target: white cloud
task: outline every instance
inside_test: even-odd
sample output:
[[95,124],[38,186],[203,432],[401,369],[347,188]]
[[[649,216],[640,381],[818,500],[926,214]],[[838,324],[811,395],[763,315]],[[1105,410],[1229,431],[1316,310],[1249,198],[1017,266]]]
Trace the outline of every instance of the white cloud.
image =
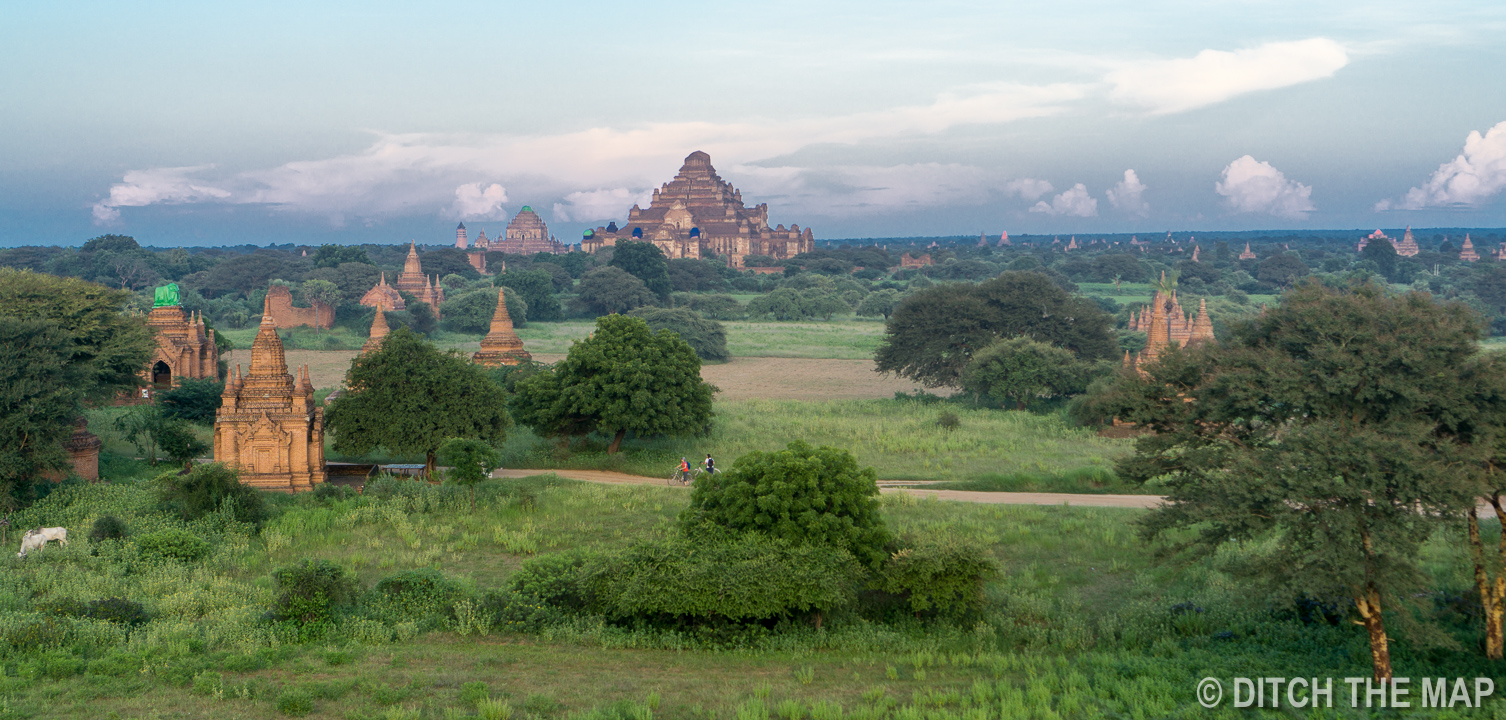
[[1093,217],[1097,215],[1097,200],[1089,194],[1084,184],[1078,182],[1073,187],[1062,193],[1055,196],[1049,205],[1044,201],[1037,202],[1029,212],[1042,212],[1053,216],[1066,215],[1081,217]]
[[1118,102],[1143,108],[1153,114],[1175,113],[1213,104],[1250,92],[1274,89],[1329,77],[1349,63],[1348,53],[1343,45],[1325,37],[1297,41],[1268,43],[1254,48],[1232,51],[1204,50],[1191,58],[1146,61],[1125,65],[1108,73],[1105,78],[1112,86],[1110,97]]
[[1232,161],[1222,172],[1222,180],[1215,185],[1216,192],[1225,197],[1227,202],[1236,212],[1249,213],[1264,213],[1291,219],[1301,219],[1316,209],[1310,199],[1312,187],[1286,178],[1283,173],[1266,162],[1256,160],[1249,154]]
[[624,218],[632,205],[647,206],[652,199],[652,190],[636,192],[626,188],[615,188],[573,192],[565,196],[562,202],[555,203],[553,207],[556,219],[565,222],[586,222]]
[[230,191],[195,180],[193,176],[208,170],[213,166],[196,166],[129,171],[124,175],[123,182],[112,186],[108,197],[94,204],[91,212],[97,225],[113,224],[120,219],[120,207],[140,207],[155,204],[179,204],[222,200],[231,196]]
[[505,189],[502,185],[493,183],[483,189],[481,183],[467,183],[455,188],[455,202],[448,208],[448,214],[463,220],[499,220],[507,218],[507,214],[502,205],[508,201]]
[[1106,191],[1106,196],[1113,207],[1124,212],[1142,217],[1148,217],[1149,211],[1149,205],[1143,199],[1143,193],[1148,187],[1141,182],[1133,169],[1126,169],[1122,180],[1113,188]]
[[[1462,154],[1450,162],[1441,165],[1423,186],[1411,188],[1395,207],[1411,210],[1440,206],[1477,206],[1506,187],[1506,122],[1501,122],[1488,130],[1483,136],[1477,131],[1471,131],[1466,139]],[[1376,211],[1388,210],[1394,205],[1389,199],[1376,204]]]
[[1004,190],[1006,195],[1016,195],[1026,201],[1036,201],[1042,196],[1054,190],[1053,185],[1048,181],[1029,178],[1018,178],[1005,183]]
[[587,197],[568,198],[583,188],[647,188],[664,181],[691,150],[707,150],[719,167],[727,168],[791,152],[815,143],[851,144],[879,138],[936,133],[961,125],[1006,122],[1055,114],[1086,95],[1087,85],[1060,84],[1036,86],[994,82],[940,94],[933,103],[829,117],[763,122],[718,123],[698,122],[652,123],[626,128],[604,127],[551,135],[382,134],[364,151],[332,158],[292,162],[277,167],[217,177],[209,167],[130,171],[95,208],[96,217],[112,221],[119,217],[118,208],[162,203],[215,202],[264,205],[275,210],[327,217],[379,218],[430,213],[439,206],[453,213],[468,210],[455,189],[475,184],[480,177],[501,180],[514,196],[558,198],[571,219],[579,212],[602,218],[624,214],[630,202],[614,214],[574,207]]
[[726,173],[744,193],[770,202],[781,213],[797,217],[840,218],[913,211],[929,207],[984,204],[993,199],[992,189],[999,185],[995,174],[982,168],[958,164],[918,163],[889,166],[846,165],[821,168],[734,166]]

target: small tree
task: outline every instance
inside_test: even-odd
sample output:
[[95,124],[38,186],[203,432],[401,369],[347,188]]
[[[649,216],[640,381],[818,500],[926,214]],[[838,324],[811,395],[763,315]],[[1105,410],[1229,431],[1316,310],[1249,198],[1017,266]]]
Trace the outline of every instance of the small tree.
[[902,298],[897,291],[892,289],[883,289],[871,293],[864,297],[856,309],[856,314],[860,316],[881,316],[887,321]]
[[653,331],[668,330],[674,332],[690,345],[702,360],[726,360],[729,356],[726,345],[726,333],[721,323],[704,318],[698,313],[687,308],[652,308],[642,307],[631,311],[631,315],[643,318]]
[[[317,308],[317,303],[321,303],[329,307],[332,315],[335,309],[343,299],[343,293],[337,284],[328,280],[316,279],[311,279],[304,282],[301,287],[302,293],[311,306]],[[316,334],[323,330],[316,322]]]
[[624,270],[639,278],[649,290],[661,299],[667,299],[673,289],[668,270],[668,262],[661,250],[651,242],[625,241],[616,243],[610,265]]
[[475,512],[475,486],[488,477],[491,472],[501,465],[500,457],[496,450],[488,444],[477,440],[462,438],[452,438],[444,443],[439,450],[439,458],[452,468],[449,473],[449,479],[452,483],[468,488],[471,510]]
[[193,470],[193,459],[211,450],[210,445],[198,439],[190,425],[180,420],[165,419],[155,435],[157,444],[169,459],[184,466],[186,470]]
[[844,549],[874,569],[882,564],[889,535],[880,516],[875,471],[871,468],[860,468],[851,453],[826,446],[815,448],[797,440],[778,452],[756,451],[738,458],[730,470],[696,481],[689,506],[680,516],[681,526],[690,532],[705,523],[741,532],[757,532],[798,545],[822,544]]
[[433,475],[440,446],[449,438],[470,438],[496,443],[504,441],[511,421],[506,410],[507,394],[489,378],[485,370],[457,351],[441,351],[405,328],[390,332],[379,350],[356,357],[346,377],[347,394],[326,410],[326,425],[334,435],[334,448],[342,453],[364,454],[379,446],[396,453],[424,453],[427,473]]
[[578,290],[580,299],[588,309],[599,315],[627,312],[637,307],[653,304],[657,299],[655,295],[640,279],[618,267],[603,267],[590,271],[581,279]]
[[176,386],[157,395],[158,403],[164,416],[170,420],[180,420],[200,425],[212,426],[220,405],[225,383],[212,379],[181,379]]
[[1090,378],[1089,367],[1077,359],[1071,351],[1024,337],[1016,337],[997,341],[978,352],[964,369],[962,376],[962,388],[981,396],[986,396],[1002,404],[1013,402],[1017,410],[1025,410],[1028,404],[1039,398],[1054,398],[1077,394],[1084,391]]

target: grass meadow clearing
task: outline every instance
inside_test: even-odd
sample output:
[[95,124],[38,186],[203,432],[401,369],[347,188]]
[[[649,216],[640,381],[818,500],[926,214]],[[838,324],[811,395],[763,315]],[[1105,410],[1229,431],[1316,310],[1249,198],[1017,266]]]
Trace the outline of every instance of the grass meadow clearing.
[[[713,431],[707,437],[671,438],[625,442],[623,453],[606,455],[606,438],[591,437],[566,456],[525,428],[514,428],[504,449],[504,467],[601,469],[653,476],[666,475],[683,455],[695,462],[710,453],[727,467],[738,457],[754,450],[777,450],[800,438],[813,445],[828,445],[851,452],[861,465],[874,467],[881,480],[987,481],[994,476],[1029,476],[1038,478],[1039,490],[1053,488],[1053,478],[1076,477],[1059,485],[1100,492],[1128,490],[1115,484],[1110,472],[1114,460],[1132,451],[1131,441],[1098,437],[1093,430],[1068,426],[1059,416],[961,407],[891,399],[826,401],[748,400],[717,402]],[[936,423],[942,413],[956,413],[961,425],[949,431]],[[1083,469],[1103,471],[1098,481],[1082,480]]]
[[[69,526],[75,542],[23,561],[9,558],[0,591],[0,718],[206,717],[227,718],[518,718],[522,720],[846,720],[1003,720],[1015,718],[1245,717],[1230,708],[1207,712],[1195,702],[1194,685],[1204,676],[1364,676],[1370,666],[1363,631],[1346,623],[1304,622],[1260,589],[1242,586],[1218,569],[1232,555],[1181,569],[1156,565],[1133,533],[1137,510],[977,505],[885,497],[881,514],[892,531],[951,535],[983,544],[1002,572],[986,584],[986,610],[966,623],[931,620],[886,625],[834,614],[820,631],[798,623],[722,643],[678,631],[614,625],[596,617],[571,617],[520,633],[486,623],[457,602],[453,611],[409,618],[345,617],[318,641],[302,642],[262,617],[276,596],[271,571],[308,559],[329,559],[355,572],[364,588],[403,570],[435,569],[459,583],[468,598],[503,585],[525,560],[577,548],[613,548],[666,532],[689,496],[680,489],[585,484],[545,477],[483,483],[474,512],[460,489],[410,481],[384,481],[357,498],[276,497],[274,516],[258,534],[217,514],[188,524],[156,511],[145,480],[64,488],[19,515],[15,523]],[[1492,675],[1473,649],[1417,648],[1403,638],[1395,647],[1399,676]],[[140,601],[152,619],[134,628],[51,613],[56,602],[111,597]],[[133,537],[179,527],[210,541],[208,556],[191,562],[141,556]],[[1428,549],[1437,584],[1457,591],[1468,587],[1458,543],[1435,542]],[[124,518],[132,534],[124,541],[89,542],[86,528],[107,511]]]

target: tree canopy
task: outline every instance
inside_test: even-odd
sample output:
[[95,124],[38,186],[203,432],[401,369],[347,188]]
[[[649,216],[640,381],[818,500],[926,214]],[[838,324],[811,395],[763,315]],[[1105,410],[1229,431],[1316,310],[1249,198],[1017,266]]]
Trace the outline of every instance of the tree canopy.
[[880,515],[875,473],[872,468],[859,468],[855,458],[847,451],[824,446],[816,448],[797,440],[778,452],[756,451],[738,458],[728,470],[696,480],[690,505],[681,515],[681,525],[692,532],[697,525],[706,524],[723,527],[739,533],[756,532],[797,545],[827,545],[845,550],[871,567],[879,567],[885,556],[883,550],[890,537]]
[[729,356],[726,344],[726,333],[721,323],[707,319],[689,308],[660,308],[642,307],[631,311],[631,315],[643,318],[653,331],[668,330],[674,332],[691,347],[702,360],[726,360]]
[[617,267],[600,267],[589,272],[581,279],[578,290],[580,299],[591,312],[600,315],[626,312],[635,308],[656,303],[657,297],[639,278]]
[[518,383],[513,409],[519,421],[531,426],[542,435],[558,437],[597,431],[614,437],[607,452],[616,453],[628,431],[642,437],[697,434],[707,431],[711,420],[712,396],[716,389],[700,378],[701,362],[689,344],[670,331],[653,332],[642,318],[611,315],[599,318],[594,333],[573,345],[563,361]]
[[1153,431],[1137,440],[1136,455],[1119,463],[1120,475],[1140,481],[1162,477],[1168,501],[1145,519],[1144,534],[1154,539],[1184,528],[1194,532],[1182,547],[1196,554],[1209,554],[1227,543],[1260,542],[1265,550],[1246,570],[1296,594],[1351,598],[1369,634],[1376,679],[1391,677],[1389,643],[1381,610],[1406,602],[1420,585],[1420,549],[1440,518],[1457,518],[1474,505],[1473,478],[1459,464],[1468,459],[1469,420],[1478,416],[1473,377],[1480,327],[1470,310],[1458,304],[1441,304],[1424,294],[1390,295],[1373,284],[1342,292],[1308,283],[1287,294],[1280,305],[1237,329],[1225,343],[1169,352],[1147,368],[1147,380],[1127,376],[1120,382],[1118,416]]
[[559,320],[562,314],[561,306],[554,296],[555,284],[551,273],[541,268],[519,271],[509,271],[496,276],[492,283],[498,287],[506,287],[525,300],[530,311],[530,320]]
[[610,265],[622,269],[640,279],[648,289],[661,299],[667,299],[673,287],[670,279],[668,262],[661,250],[650,242],[623,241],[616,243]]
[[978,351],[1000,338],[1023,336],[1063,347],[1086,359],[1111,359],[1118,348],[1110,332],[1113,319],[1090,300],[1067,292],[1042,273],[1012,271],[980,284],[942,284],[913,293],[899,304],[888,321],[883,342],[876,354],[877,369],[913,379],[931,387],[959,385],[962,371]]
[[999,403],[1012,403],[1021,411],[1036,400],[1062,397],[1084,392],[1091,377],[1090,367],[1067,350],[1024,337],[1014,337],[996,341],[979,351],[964,369],[961,380],[963,389],[990,398]]
[[504,440],[511,421],[506,411],[507,395],[483,370],[457,351],[441,351],[406,329],[397,329],[387,335],[379,350],[357,356],[346,376],[347,393],[326,409],[326,423],[334,438],[334,449],[343,453],[364,454],[379,446],[395,453],[425,455],[429,473],[434,469],[439,448],[449,438],[470,438],[497,444]]

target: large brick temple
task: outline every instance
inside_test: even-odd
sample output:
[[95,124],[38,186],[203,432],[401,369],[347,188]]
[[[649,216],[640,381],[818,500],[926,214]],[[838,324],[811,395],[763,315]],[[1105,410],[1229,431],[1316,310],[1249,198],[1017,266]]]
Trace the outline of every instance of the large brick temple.
[[323,446],[323,412],[314,399],[314,390],[306,367],[300,368],[297,379],[289,375],[283,347],[268,303],[251,349],[251,362],[248,374],[243,377],[237,364],[233,377],[227,380],[214,426],[213,459],[238,469],[241,483],[262,489],[289,491],[308,490],[325,481]]
[[216,379],[218,372],[218,356],[213,330],[207,329],[201,316],[184,310],[178,303],[177,285],[171,284],[158,289],[158,304],[153,307],[146,318],[157,342],[152,357],[142,374],[149,384],[161,390],[175,385],[182,379]]
[[474,241],[469,240],[463,223],[459,224],[456,231],[456,247],[464,251],[469,247],[472,251],[493,251],[524,255],[533,255],[539,253],[561,254],[569,251],[568,247],[556,240],[541,217],[529,205],[524,205],[508,224],[503,234],[489,240],[483,228]]
[[718,176],[706,152],[696,151],[687,156],[676,177],[655,191],[649,208],[632,207],[625,224],[619,227],[615,222],[586,232],[582,240],[582,249],[589,253],[614,245],[620,240],[651,241],[670,258],[700,258],[709,252],[727,256],[732,267],[743,267],[745,256],[754,254],[786,259],[815,248],[810,228],[801,229],[798,225],[770,227],[768,223],[768,205],[763,203],[749,209],[744,205],[740,191]]
[[406,292],[414,296],[416,301],[427,303],[434,311],[436,318],[440,316],[439,307],[445,300],[444,288],[440,283],[424,274],[415,243],[410,242],[410,249],[404,264],[404,268],[393,285],[388,285],[383,272],[378,284],[364,294],[359,301],[361,305],[369,307],[378,307],[388,311],[400,311],[406,309],[406,304],[398,291]]

